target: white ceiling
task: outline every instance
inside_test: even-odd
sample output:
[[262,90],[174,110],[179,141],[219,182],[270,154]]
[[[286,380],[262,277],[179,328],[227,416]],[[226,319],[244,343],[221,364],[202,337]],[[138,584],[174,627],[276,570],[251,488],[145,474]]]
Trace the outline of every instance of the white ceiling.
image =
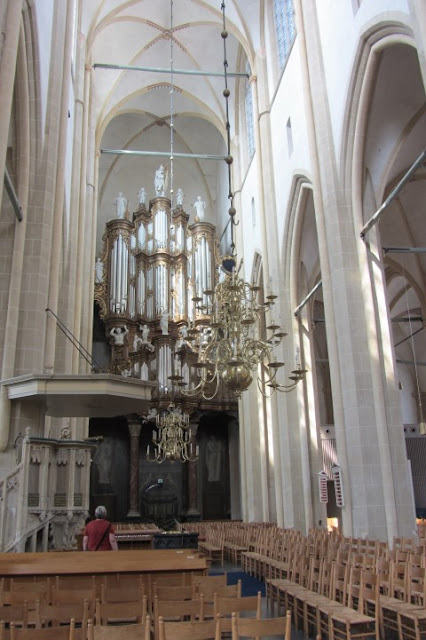
[[[82,31],[87,37],[87,56],[90,64],[115,64],[170,69],[173,57],[173,69],[198,70],[221,73],[220,77],[162,73],[158,71],[135,71],[94,68],[92,72],[92,97],[98,148],[103,149],[124,149],[169,152],[171,146],[170,117],[173,110],[174,138],[174,153],[226,155],[226,120],[223,71],[224,51],[222,36],[223,18],[220,0],[137,0],[124,2],[117,0],[83,2]],[[101,249],[101,239],[105,222],[114,215],[113,201],[120,190],[129,201],[129,212],[137,209],[137,194],[141,186],[146,187],[148,199],[154,197],[153,181],[155,170],[160,164],[170,164],[169,158],[107,155],[101,152],[99,163],[99,201],[97,254]],[[185,194],[184,207],[189,214],[194,215],[193,203],[200,194],[207,203],[206,219],[218,226],[219,236],[227,220],[227,205],[223,189],[224,161],[174,158],[173,163],[173,183],[174,193],[180,186]],[[228,72],[237,71],[237,61],[241,64],[238,71],[245,70],[246,55],[242,53],[241,44],[250,56],[259,45],[260,3],[256,0],[229,0],[226,4],[226,26],[230,36],[226,40]],[[232,132],[235,94],[237,80],[228,77],[228,85],[231,90],[229,113]],[[173,46],[170,37],[170,28],[173,23]]]

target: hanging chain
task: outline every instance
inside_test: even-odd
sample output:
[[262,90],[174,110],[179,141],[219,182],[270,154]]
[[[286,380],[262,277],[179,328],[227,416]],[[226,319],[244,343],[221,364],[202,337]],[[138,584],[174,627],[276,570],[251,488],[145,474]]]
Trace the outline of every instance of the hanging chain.
[[228,33],[226,27],[225,6],[225,2],[222,2],[221,6],[223,21],[223,25],[221,35],[223,41],[224,59],[223,63],[224,69],[224,79],[225,87],[223,91],[223,94],[225,98],[226,130],[227,136],[227,155],[225,159],[228,169],[228,197],[230,204],[229,213],[231,220],[231,245],[232,255],[234,255],[235,248],[233,227],[236,224],[234,220],[236,211],[233,205],[233,201],[234,195],[232,191],[232,179],[231,166],[233,162],[233,158],[231,154],[231,139],[230,132],[229,109],[229,103],[230,91],[228,87],[228,67],[226,41],[228,36]]
[[174,47],[173,24],[173,0],[170,0],[170,67],[171,71],[170,80],[170,190],[171,210],[173,210],[174,192],[174,176],[173,163],[174,159],[173,155],[174,151]]

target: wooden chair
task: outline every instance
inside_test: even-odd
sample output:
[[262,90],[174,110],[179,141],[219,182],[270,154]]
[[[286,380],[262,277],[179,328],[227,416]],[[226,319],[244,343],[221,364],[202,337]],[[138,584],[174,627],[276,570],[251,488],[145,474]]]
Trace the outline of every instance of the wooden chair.
[[333,562],[330,597],[327,601],[319,600],[315,603],[316,609],[316,632],[323,637],[329,637],[330,618],[334,611],[346,607],[348,600],[348,574],[349,566]]
[[[204,604],[213,603],[215,595],[222,597],[241,597],[242,589],[242,581],[238,580],[236,584],[232,585],[222,585],[220,586],[216,585],[204,586],[203,590],[199,592],[195,591],[194,598],[198,597],[201,592],[204,599]],[[210,616],[211,610],[206,609],[205,614]]]
[[289,578],[291,572],[291,568],[294,561],[293,555],[290,549],[286,546],[282,544],[281,552],[280,556],[276,558],[271,559],[269,563],[269,574],[266,578],[273,579],[282,579]]
[[122,602],[102,602],[98,599],[96,600],[95,613],[95,626],[100,625],[105,626],[109,624],[128,623],[142,624],[148,612],[147,607],[147,599],[144,595],[141,600]]
[[151,621],[150,616],[146,616],[144,621],[142,623],[111,626],[94,625],[92,620],[89,621],[88,628],[88,640],[150,640],[151,636]]
[[256,563],[259,558],[263,555],[265,532],[263,529],[259,529],[257,533],[257,537],[253,549],[241,553],[241,562],[243,571],[251,575],[255,575],[256,569]]
[[349,565],[341,564],[337,562],[333,564],[332,588],[331,599],[332,599],[344,605],[346,605],[348,601],[348,587]]
[[220,640],[221,636],[220,627],[220,621],[219,616],[215,619],[200,621],[186,621],[181,622],[165,621],[163,617],[160,617],[158,626],[159,630],[159,640]]
[[35,596],[39,600],[43,599],[49,602],[51,597],[51,590],[52,586],[50,578],[44,580],[34,581],[21,581],[14,578],[10,578],[9,591],[12,592],[25,592],[31,594],[33,600]]
[[93,612],[87,600],[80,601],[82,602],[49,604],[40,603],[39,615],[40,621],[42,627],[54,626],[58,627],[62,625],[70,625],[70,621],[73,619],[76,625],[78,625],[83,629],[87,629],[88,621]]
[[188,600],[193,599],[194,594],[193,585],[174,587],[176,586],[157,586],[157,583],[154,582],[153,586],[152,595],[153,597],[157,596],[159,600]]
[[408,569],[407,584],[407,601],[418,606],[426,607],[426,571],[422,566],[410,565]]
[[65,575],[63,576],[55,576],[52,584],[52,588],[68,590],[74,589],[79,590],[86,590],[96,588],[98,579],[100,584],[104,580],[104,576],[86,575]]
[[200,593],[204,594],[206,600],[206,595],[214,594],[217,590],[227,585],[227,573],[211,576],[199,576],[193,575],[192,582],[193,594],[196,595]]
[[[20,604],[0,605],[0,620],[7,624],[13,623],[16,625],[27,628],[29,620],[28,604],[25,602]],[[36,601],[36,605],[35,626],[40,627],[39,612],[38,601]]]
[[279,594],[278,599],[278,605],[283,599],[285,612],[290,611],[296,622],[296,609],[297,597],[300,593],[308,593],[310,558],[303,554],[299,559],[299,563],[295,563],[296,570],[292,575],[293,581],[288,585],[279,585],[278,590]]
[[246,638],[268,638],[276,636],[285,640],[291,640],[291,615],[289,611],[285,617],[267,618],[262,619],[238,617],[236,614],[232,614],[232,619],[231,623],[232,631],[232,640],[238,640],[243,637]]
[[406,613],[416,610],[421,609],[420,605],[404,601],[394,597],[381,594],[379,600],[379,619],[382,638],[391,637],[398,634],[398,616],[399,612]]
[[[352,567],[350,575],[350,589],[359,581],[359,590],[357,590],[357,597],[358,605],[357,610],[350,607],[344,607],[338,608],[331,612],[329,619],[329,623],[330,637],[334,640],[360,640],[375,637],[375,640],[380,640],[379,611],[379,581],[378,576],[369,572],[353,568]],[[374,608],[374,615],[367,615],[364,611],[367,603]],[[350,603],[354,602],[350,593],[349,598]],[[358,579],[358,571],[361,572]]]
[[390,561],[382,557],[377,558],[375,572],[379,576],[380,590],[380,594],[383,595],[389,596],[391,591],[391,582],[390,565]]
[[97,592],[94,586],[91,588],[82,590],[74,589],[58,589],[55,585],[51,592],[51,604],[71,604],[80,603],[85,600],[88,601],[90,610],[94,610],[94,606],[96,599]]
[[177,622],[182,621],[200,621],[204,619],[204,601],[203,596],[201,593],[199,598],[191,600],[159,600],[157,596],[154,596],[153,603],[153,628],[155,640],[159,639],[159,622],[160,616],[165,620]]
[[274,579],[266,579],[266,589],[267,601],[271,603],[271,607],[274,611],[276,603],[278,610],[279,615],[282,606],[285,612],[291,603],[292,606],[294,597],[297,592],[306,590],[308,581],[309,565],[309,558],[305,556],[300,557],[295,553],[294,557],[288,578]]
[[27,602],[29,609],[34,608],[36,601],[49,603],[49,593],[44,589],[40,591],[36,590],[33,592],[28,586],[25,590],[21,589],[12,591],[8,590],[0,591],[0,605],[18,605]]
[[208,531],[206,534],[206,538],[203,542],[199,540],[198,546],[200,550],[207,556],[212,564],[217,562],[223,565],[224,561],[224,539],[225,535],[223,532],[219,533],[215,531]]
[[266,585],[266,595],[267,603],[270,605],[273,612],[275,609],[275,604],[277,604],[279,615],[280,607],[285,605],[284,598],[285,588],[288,586],[292,586],[295,582],[295,577],[296,573],[295,568],[297,560],[290,551],[287,556],[287,561],[283,562],[275,563],[270,564],[270,577],[265,579]]
[[[16,627],[14,623],[11,623],[8,638],[10,640],[84,640],[86,636],[84,633],[84,637],[81,629],[75,629],[75,624],[72,619],[69,626],[44,628],[45,629],[29,628],[22,628]],[[5,636],[0,629],[0,640],[7,640]]]
[[405,601],[407,598],[408,565],[406,562],[391,561],[390,567],[391,573],[391,591],[390,595],[395,598]]
[[318,592],[312,591],[297,594],[296,612],[297,620],[297,628],[299,627],[300,617],[303,616],[303,627],[305,635],[311,637],[317,626],[317,606],[329,604],[332,590],[333,563],[324,559],[321,569],[321,578]]
[[423,640],[426,636],[426,609],[414,609],[410,611],[405,610],[398,612],[398,637],[403,640]]
[[118,580],[102,582],[100,589],[101,602],[120,602],[142,600],[145,593],[145,585],[142,576],[138,576],[130,582],[124,581],[121,584]]
[[305,603],[306,599],[316,598],[319,594],[321,582],[321,577],[323,569],[323,563],[314,554],[310,558],[310,564],[307,587],[298,589],[294,591],[291,612],[293,613],[296,630],[298,630],[300,621],[305,627]]
[[[231,633],[231,620],[233,613],[238,617],[242,612],[246,615],[251,614],[251,616],[260,619],[261,617],[261,592],[258,592],[257,596],[235,597],[224,597],[216,595],[214,601],[213,609],[214,613],[214,618],[220,617],[220,629],[221,633]],[[206,605],[206,612],[208,612],[209,605]]]
[[181,572],[176,572],[156,574],[150,574],[149,586],[152,588],[154,581],[158,587],[163,586],[186,586],[192,584],[192,580],[193,574],[188,572]]

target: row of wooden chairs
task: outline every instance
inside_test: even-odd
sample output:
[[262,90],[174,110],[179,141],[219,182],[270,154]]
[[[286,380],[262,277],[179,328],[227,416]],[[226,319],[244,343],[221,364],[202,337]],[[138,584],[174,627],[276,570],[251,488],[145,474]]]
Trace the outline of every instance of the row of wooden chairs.
[[[300,558],[297,566],[292,567],[286,577],[267,579],[267,599],[273,608],[277,605],[291,611],[294,617],[296,627],[302,626],[306,634],[314,629],[319,633],[334,633],[334,638],[340,638],[338,626],[343,623],[339,616],[344,615],[346,621],[359,619],[359,623],[367,627],[366,633],[370,632],[374,622],[374,633],[386,640],[393,635],[401,640],[410,639],[419,640],[420,636],[415,636],[415,630],[421,628],[422,612],[426,614],[426,570],[422,567],[408,566],[383,559],[376,567],[376,571],[351,564],[342,564],[326,559],[319,560],[312,555],[308,563],[306,557]],[[352,630],[346,629],[344,638],[358,637]],[[348,607],[358,613],[359,618],[351,611],[342,611],[340,607]],[[412,629],[412,635],[408,635],[407,629]],[[369,616],[371,620],[366,620],[361,616]],[[333,608],[338,610],[330,615]]]
[[[9,629],[5,629],[4,623],[1,624],[0,640],[37,640],[59,638],[59,640],[74,640],[86,638],[85,629],[89,640],[150,640],[152,635],[160,640],[179,640],[185,638],[213,638],[217,640],[225,634],[232,634],[232,638],[239,638],[252,630],[258,637],[278,635],[290,640],[290,617],[267,620],[261,620],[261,601],[260,592],[257,596],[237,597],[215,597],[212,611],[205,607],[202,596],[198,600],[170,601],[159,602],[156,595],[154,602],[156,623],[152,623],[150,616],[146,615],[131,624],[123,625],[121,619],[117,618],[111,607],[106,613],[109,623],[114,625],[97,624],[91,619],[81,625],[81,629],[76,629],[73,619],[68,630],[58,625],[47,628],[26,629],[19,628],[12,622]],[[240,623],[242,612],[252,615],[250,619],[244,618],[244,623]],[[187,620],[182,622],[182,617]],[[207,620],[203,617],[207,614]]]
[[[96,597],[95,587],[88,591],[79,589],[67,590],[52,588],[53,605],[45,600],[39,600],[43,583],[30,583],[37,588],[33,593],[17,588],[17,584],[10,584],[12,589],[3,593],[3,598],[9,602],[0,606],[0,619],[14,626],[45,628],[50,625],[56,627],[72,619],[82,628],[86,628],[91,618],[95,627],[124,623],[143,624],[147,615],[151,616],[152,631],[155,638],[159,636],[158,622],[160,617],[181,619],[185,616],[196,621],[219,614],[226,617],[234,611],[252,612],[259,617],[261,603],[260,592],[256,598],[241,598],[241,580],[234,585],[227,585],[227,575],[217,576],[192,576],[193,585],[185,585],[182,580],[176,580],[175,586],[154,583],[151,602],[149,606],[146,594],[141,597],[133,592],[132,600],[124,601],[119,584],[109,584],[109,597],[114,592],[118,602],[112,601],[104,595],[105,588],[101,588],[102,600]],[[20,601],[26,598],[36,598],[31,603],[26,600],[20,605],[12,604],[11,599],[17,595]],[[228,623],[228,632],[232,631]],[[61,603],[55,602],[59,598]]]
[[[232,640],[238,640],[241,638],[268,638],[277,637],[286,640],[291,640],[291,616],[271,618],[243,618],[234,613],[231,615],[231,636]],[[211,620],[200,622],[167,622],[160,618],[159,627],[159,640],[193,640],[206,640],[210,639],[219,640],[223,637],[224,632],[228,634],[228,630],[223,627],[223,618],[217,616]]]
[[322,558],[327,554],[335,555],[337,551],[370,555],[377,557],[395,558],[395,553],[407,552],[419,554],[426,558],[426,537],[424,533],[425,527],[419,526],[419,538],[399,537],[394,537],[391,549],[386,542],[353,537],[343,537],[337,529],[330,532],[323,529],[312,528],[307,536],[296,530],[280,528],[275,523],[247,523],[226,521],[216,522],[187,523],[177,525],[183,530],[199,532],[199,547],[212,562],[221,562],[225,559],[236,564],[241,563],[244,570],[252,571],[252,566],[256,561],[257,556],[279,560],[282,553],[289,545],[302,544],[306,547],[309,555],[313,553]]

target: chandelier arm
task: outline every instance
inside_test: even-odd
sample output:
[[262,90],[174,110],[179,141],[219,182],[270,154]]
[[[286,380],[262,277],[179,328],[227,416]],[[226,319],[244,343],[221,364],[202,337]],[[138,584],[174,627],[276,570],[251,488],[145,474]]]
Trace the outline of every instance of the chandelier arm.
[[270,388],[272,390],[268,393],[266,392],[264,388],[265,387],[265,383],[262,382],[258,376],[257,381],[258,390],[261,392],[262,396],[268,399],[272,397],[274,394],[274,390]]
[[219,376],[216,376],[216,382],[214,391],[212,395],[211,396],[204,393],[203,394],[203,398],[206,400],[212,400],[216,395],[218,391],[219,385]]
[[278,385],[280,386],[276,387],[277,391],[284,393],[290,392],[291,391],[295,388],[299,381],[298,381],[288,385]]

